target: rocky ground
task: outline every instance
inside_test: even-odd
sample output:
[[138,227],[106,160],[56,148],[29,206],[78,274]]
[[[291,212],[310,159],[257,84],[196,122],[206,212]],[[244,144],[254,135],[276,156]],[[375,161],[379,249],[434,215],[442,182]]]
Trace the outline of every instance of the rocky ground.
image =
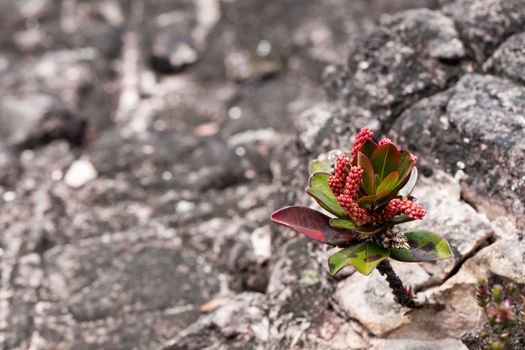
[[[152,1],[0,0],[0,348],[14,349],[465,349],[459,337],[480,325],[481,315],[473,297],[475,281],[482,276],[525,284],[525,244],[523,240],[525,180],[525,3],[521,0],[372,1],[158,0]],[[393,265],[428,304],[412,312],[396,305],[383,279],[376,271],[368,279],[348,270],[335,280],[326,273],[327,250],[269,222],[271,211],[288,204],[314,205],[304,193],[308,161],[333,148],[350,148],[354,132],[365,125],[400,142],[420,156],[421,179],[415,194],[430,212],[421,224],[449,238],[455,258],[433,264]]]

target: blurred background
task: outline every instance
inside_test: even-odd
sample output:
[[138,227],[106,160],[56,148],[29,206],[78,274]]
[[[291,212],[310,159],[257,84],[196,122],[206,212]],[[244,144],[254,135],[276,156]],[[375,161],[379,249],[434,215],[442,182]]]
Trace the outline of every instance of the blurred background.
[[[283,149],[294,146],[297,132],[307,136],[310,128],[298,125],[297,116],[325,99],[326,77],[347,62],[350,44],[375,29],[380,16],[411,8],[438,8],[438,0],[85,0],[0,0],[0,349],[264,349],[270,325],[264,316],[272,313],[272,300],[266,309],[248,307],[265,303],[274,253],[269,217],[276,206]],[[292,340],[302,332],[291,318],[277,328]],[[215,319],[205,318],[218,307],[229,312]],[[310,286],[317,276],[305,274],[303,283]],[[200,337],[190,330],[205,327],[209,332]],[[314,348],[295,339],[296,348]]]

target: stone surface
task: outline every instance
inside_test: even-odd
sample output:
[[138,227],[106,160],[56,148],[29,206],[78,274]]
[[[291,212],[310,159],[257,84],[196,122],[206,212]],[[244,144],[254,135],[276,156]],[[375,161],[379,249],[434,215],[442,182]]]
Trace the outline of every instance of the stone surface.
[[91,163],[87,160],[76,160],[71,166],[66,173],[64,179],[65,183],[69,186],[75,188],[81,187],[90,181],[97,177],[97,172]]
[[[464,49],[452,20],[436,10],[417,9],[387,17],[381,23],[382,25],[353,45],[345,69],[339,73],[332,74],[333,97],[342,99],[346,113],[357,117],[361,116],[370,119],[378,119],[388,125],[401,111],[421,98],[446,87],[449,81],[455,79],[468,67],[459,60],[464,54]],[[454,58],[456,62],[445,64],[444,59]]]
[[409,309],[401,306],[395,302],[386,280],[380,275],[378,271],[374,271],[371,276],[364,276],[356,273],[339,285],[334,297],[337,303],[348,316],[356,319],[375,335],[380,337],[384,336],[393,330],[408,322],[408,317],[404,315]]
[[266,349],[266,345],[269,339],[269,322],[267,317],[266,302],[264,295],[256,293],[243,293],[228,301],[218,309],[209,315],[204,316],[191,326],[166,343],[163,348],[167,350],[199,349]]
[[182,11],[162,14],[154,20],[150,49],[152,59],[152,63],[155,68],[162,71],[177,71],[188,65],[196,62],[198,58],[198,54],[195,42],[192,35],[193,26],[195,25],[195,18]]
[[525,47],[525,34],[523,31],[522,33],[516,34],[507,39],[503,44],[499,46],[490,59],[485,62],[483,66],[483,70],[494,72],[499,75],[503,75],[510,79],[518,80],[525,83],[525,60],[523,50],[524,45]]
[[9,96],[3,97],[0,106],[0,124],[1,126],[0,133],[2,137],[2,142],[10,145],[24,142],[44,118],[46,114],[53,108],[56,102],[53,98],[47,95],[38,94],[21,97]]
[[466,43],[466,45],[479,63],[483,63],[492,53],[507,37],[516,32],[522,30],[525,19],[525,10],[521,0],[490,0],[486,1],[472,0],[458,0],[444,6],[443,12],[454,20],[462,37]]
[[455,86],[445,93],[423,100],[405,112],[393,127],[400,140],[416,152],[432,159],[437,159],[440,165],[460,179],[465,192],[464,197],[481,209],[491,217],[496,217],[501,207],[510,212],[520,221],[524,211],[521,199],[525,188],[523,184],[523,172],[524,150],[522,140],[525,121],[522,114],[525,89],[521,86],[508,80],[488,75],[466,75]]
[[406,45],[415,47],[419,53],[420,52],[433,58],[450,59],[459,59],[465,56],[465,50],[451,18],[438,11],[433,11],[426,9],[418,9],[416,10],[409,10],[382,18],[381,24],[390,30],[403,41]]
[[415,286],[417,288],[441,283],[453,272],[454,268],[460,264],[477,250],[491,239],[494,233],[492,226],[485,215],[477,213],[475,209],[461,199],[460,186],[458,181],[441,171],[434,171],[431,177],[420,176],[418,184],[411,194],[417,198],[419,203],[429,211],[422,221],[412,222],[399,226],[404,231],[421,228],[435,232],[447,239],[453,252],[453,258],[433,263],[422,263],[418,265],[429,273],[429,278],[421,284]]
[[388,340],[378,340],[374,345],[372,349],[377,350],[442,350],[466,350],[467,348],[462,343],[462,342],[456,339],[447,339],[432,341],[417,340],[407,339],[390,339]]
[[[234,1],[200,0],[166,1],[81,0],[0,2],[0,349],[279,349],[461,348],[458,338],[481,322],[472,292],[477,277],[523,280],[523,231],[513,223],[524,214],[521,199],[523,80],[520,74],[523,13],[519,0],[426,0]],[[378,135],[396,138],[420,156],[421,183],[414,194],[431,210],[424,224],[450,238],[456,259],[433,264],[392,264],[397,272],[429,304],[406,314],[395,305],[384,279],[376,272],[366,279],[349,267],[336,277],[329,276],[325,262],[331,251],[269,222],[271,212],[282,205],[316,205],[304,192],[309,161],[334,148],[350,149],[355,131],[366,124]],[[70,171],[88,159],[98,175],[85,178],[80,187],[72,189]],[[327,86],[330,100],[324,103],[322,86]],[[52,103],[39,103],[39,96]]]

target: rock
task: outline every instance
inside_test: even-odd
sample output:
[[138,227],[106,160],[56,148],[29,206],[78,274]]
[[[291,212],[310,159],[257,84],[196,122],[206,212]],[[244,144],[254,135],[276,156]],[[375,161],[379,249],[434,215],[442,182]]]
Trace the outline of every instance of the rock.
[[152,59],[152,64],[154,68],[160,71],[171,72],[176,72],[188,65],[195,63],[198,58],[198,53],[192,33],[195,23],[195,19],[183,12],[172,12],[163,14],[156,18],[153,25],[150,52]]
[[10,145],[23,143],[35,129],[44,119],[46,114],[55,106],[56,102],[53,98],[47,95],[38,94],[19,97],[13,96],[4,97],[0,103],[0,134],[4,142]]
[[97,172],[92,163],[87,160],[78,160],[74,162],[66,173],[64,178],[64,182],[69,186],[73,188],[77,188],[81,187],[90,181],[97,177]]
[[416,286],[416,288],[442,283],[453,270],[480,247],[491,239],[494,233],[490,223],[486,216],[478,213],[468,204],[462,201],[459,182],[443,172],[435,172],[431,177],[420,177],[412,195],[416,197],[419,203],[429,211],[422,221],[416,221],[398,226],[404,231],[409,231],[413,229],[427,229],[446,238],[453,252],[453,258],[431,263],[422,263],[418,265],[430,274],[427,280]]
[[338,306],[345,312],[348,317],[356,319],[375,335],[381,337],[409,321],[408,317],[404,315],[409,309],[397,304],[386,280],[382,277],[378,271],[374,271],[370,276],[364,276],[358,273],[354,274],[339,285],[335,293],[334,298]]
[[243,51],[229,53],[225,59],[226,74],[229,79],[237,81],[242,81],[254,79],[264,79],[279,74],[284,68],[284,64],[277,58],[273,58],[266,59],[252,56],[249,52]]
[[461,181],[465,198],[492,218],[502,213],[511,213],[519,222],[525,211],[521,198],[525,195],[525,187],[523,183],[525,155],[523,143],[525,120],[523,119],[525,88],[507,80],[488,75],[466,75],[448,92],[423,100],[405,112],[392,128],[399,140],[416,153],[429,159],[435,159],[443,167]]
[[496,275],[523,284],[525,283],[525,269],[523,252],[525,247],[525,243],[515,238],[513,239],[503,239],[498,241],[483,249],[464,264],[458,273],[441,286],[439,290],[445,290],[456,284],[475,284],[481,278],[488,278],[492,275]]
[[465,44],[472,53],[477,62],[482,64],[493,52],[508,36],[521,30],[525,24],[525,9],[521,0],[458,0],[443,6],[443,12],[454,20],[462,38]]
[[87,123],[86,120],[79,118],[64,108],[57,107],[49,111],[41,118],[39,122],[25,138],[23,142],[18,143],[17,148],[22,149],[32,149],[43,146],[56,140],[65,140],[73,146],[81,146],[84,142],[86,138]]
[[10,189],[14,187],[20,176],[22,169],[19,161],[17,157],[4,145],[0,142],[0,188],[6,189]]
[[40,257],[37,253],[33,253],[21,257],[19,261],[18,274],[15,279],[15,285],[21,286],[29,288],[39,288],[41,285],[43,277],[42,262]]
[[326,320],[333,316],[328,307],[330,303],[330,296],[333,295],[334,287],[326,277],[326,254],[304,238],[299,238],[288,242],[280,248],[276,248],[276,240],[272,242],[274,249],[279,249],[273,254],[269,284],[267,290],[270,326],[270,341],[267,348],[278,349],[283,346],[293,347],[301,342],[308,342],[309,333],[316,338],[321,329],[327,329]]
[[[61,246],[47,251],[44,257],[46,261],[46,289],[41,291],[53,305],[49,308],[40,311],[36,329],[49,343],[58,346],[57,339],[62,339],[63,348],[92,343],[90,346],[106,346],[112,344],[125,334],[135,334],[125,342],[142,342],[152,344],[176,330],[181,330],[196,320],[199,315],[198,306],[211,299],[219,290],[219,276],[212,266],[189,249],[181,249],[181,241],[173,238],[159,238],[155,226],[140,227],[121,236],[104,237],[73,245]],[[65,332],[63,320],[72,318],[81,322],[75,328],[81,337],[74,337],[72,332]],[[188,280],[183,277],[195,268],[195,261],[199,261],[199,270],[202,278]],[[89,332],[93,332],[97,327],[104,333],[111,329],[115,336],[90,338]],[[142,330],[136,333],[129,324],[136,316],[144,320],[139,323]],[[85,274],[85,268],[89,265],[99,272],[95,274]]]
[[492,56],[483,66],[484,71],[492,72],[499,75],[503,75],[510,79],[521,81],[522,84],[525,83],[525,56],[523,48],[525,45],[525,32],[513,35],[509,38],[496,50]]
[[381,26],[351,46],[348,62],[344,70],[331,75],[335,85],[340,87],[340,92],[335,96],[342,104],[344,109],[353,116],[379,120],[387,125],[405,108],[411,105],[422,97],[442,89],[466,68],[459,64],[445,64],[443,59],[461,58],[464,52],[463,47],[452,21],[440,12],[420,9],[405,12],[384,19]]
[[267,349],[266,345],[269,339],[269,322],[267,317],[266,300],[264,294],[252,293],[242,293],[237,296],[210,314],[203,317],[186,329],[178,334],[175,338],[167,342],[162,348],[163,350],[220,349]]
[[414,49],[399,41],[393,33],[383,28],[377,30],[372,34],[350,54],[349,67],[351,74],[345,85],[345,89],[348,93],[348,105],[352,106],[356,105],[382,121],[387,120],[398,112],[394,107],[408,105],[415,100],[408,96],[416,96],[429,92],[445,85],[445,72],[427,68]]
[[482,323],[482,315],[481,310],[477,305],[474,297],[477,281],[482,278],[489,279],[496,277],[521,283],[525,281],[523,252],[525,247],[522,241],[515,239],[504,239],[496,242],[483,249],[463,264],[457,274],[448,279],[444,284],[424,292],[430,302],[422,308],[414,310],[409,314],[410,322],[392,332],[388,337],[397,338],[409,337],[416,333],[420,339],[436,339],[448,337],[460,337],[465,330],[473,329]]
[[460,340],[454,339],[433,340],[427,341],[429,340],[401,339],[379,339],[374,342],[374,347],[370,349],[379,350],[467,350]]
[[324,105],[318,105],[303,112],[298,118],[296,123],[296,127],[298,131],[298,138],[304,148],[310,151],[317,147],[323,135],[320,130],[324,129],[327,123],[332,118],[332,114],[328,107]]
[[407,45],[415,48],[420,52],[433,58],[450,59],[459,59],[465,56],[465,50],[454,25],[452,19],[444,15],[440,12],[426,9],[416,9],[399,12],[393,15],[383,17],[380,24],[389,29]]

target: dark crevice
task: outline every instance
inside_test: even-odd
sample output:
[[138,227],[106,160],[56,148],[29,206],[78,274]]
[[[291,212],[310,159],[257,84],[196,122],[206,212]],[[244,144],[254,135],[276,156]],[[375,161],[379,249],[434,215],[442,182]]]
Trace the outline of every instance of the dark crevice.
[[56,140],[64,140],[74,147],[79,147],[83,146],[85,139],[87,127],[87,123],[86,120],[80,119],[71,114],[67,109],[57,109],[51,111],[46,114],[33,133],[28,136],[26,140],[16,146],[17,150],[34,149],[47,145]]

